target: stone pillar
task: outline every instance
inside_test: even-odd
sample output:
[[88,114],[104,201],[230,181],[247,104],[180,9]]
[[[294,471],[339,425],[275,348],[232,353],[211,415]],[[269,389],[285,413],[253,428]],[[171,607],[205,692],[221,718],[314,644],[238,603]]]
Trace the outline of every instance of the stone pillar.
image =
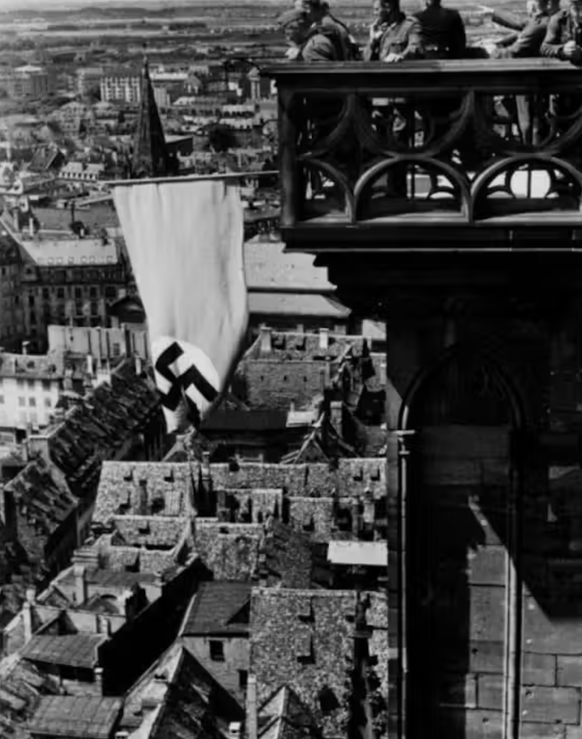
[[246,713],[246,739],[258,739],[258,726],[257,703],[257,683],[255,675],[249,674],[247,682]]

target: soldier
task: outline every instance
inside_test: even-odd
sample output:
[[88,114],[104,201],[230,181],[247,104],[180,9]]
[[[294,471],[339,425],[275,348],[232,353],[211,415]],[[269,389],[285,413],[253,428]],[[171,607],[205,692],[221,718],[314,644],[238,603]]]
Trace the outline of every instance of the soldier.
[[[500,48],[508,48],[517,42],[520,38],[521,33],[530,25],[532,20],[539,16],[538,0],[528,0],[527,5],[527,18],[525,21],[517,18],[509,14],[494,10],[486,6],[481,6],[484,16],[489,17],[493,23],[512,30],[515,32],[508,35],[499,42],[492,44],[490,51]],[[560,0],[549,0],[544,14],[549,17],[557,13],[560,9]],[[519,56],[531,56],[531,54],[519,54]],[[538,46],[537,55],[540,50]]]
[[545,37],[550,17],[550,4],[548,0],[535,0],[529,4],[529,19],[525,26],[518,34],[515,40],[510,45],[504,39],[492,50],[491,57],[496,58],[507,58],[530,57],[538,56]]
[[424,46],[424,53],[426,58],[448,59],[459,59],[464,57],[466,49],[466,37],[464,23],[458,10],[443,8],[440,0],[425,0],[425,9],[416,13],[415,17],[420,21]]
[[[504,39],[490,50],[490,57],[495,58],[513,58],[534,57],[538,56],[547,31],[550,15],[551,6],[549,0],[528,0],[528,22],[511,43]],[[546,118],[545,114],[548,104],[547,96],[518,95],[514,97],[502,98],[499,103],[509,115],[516,118],[522,142],[529,145],[539,143],[545,136],[547,132]]]
[[357,60],[361,58],[361,53],[358,44],[351,34],[346,25],[331,14],[328,3],[323,0],[296,0],[295,4],[295,8],[306,13],[311,21],[312,26],[312,30],[322,27],[337,34],[343,47],[343,53],[345,60]]
[[365,61],[377,60],[392,63],[409,59],[421,58],[423,54],[423,43],[420,23],[417,18],[407,17],[400,9],[398,0],[374,0],[373,10],[374,21],[370,29],[370,38],[363,54]]
[[327,61],[345,61],[343,46],[336,32],[332,29],[328,29],[321,25],[314,27],[307,13],[298,9],[292,9],[281,15],[279,19],[279,24],[284,31],[287,40],[291,47],[287,55],[291,59],[308,62]]
[[546,34],[541,46],[541,56],[551,57],[569,61],[575,64],[582,64],[582,0],[570,0],[569,7],[554,14],[548,24]]

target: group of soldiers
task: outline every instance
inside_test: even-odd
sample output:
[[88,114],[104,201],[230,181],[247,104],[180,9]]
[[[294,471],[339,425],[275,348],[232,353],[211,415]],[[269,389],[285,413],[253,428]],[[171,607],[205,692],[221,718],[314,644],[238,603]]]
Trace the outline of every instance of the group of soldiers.
[[484,44],[477,49],[468,47],[463,19],[457,10],[442,7],[441,0],[425,0],[425,8],[411,17],[400,10],[399,0],[374,0],[373,17],[367,43],[361,49],[345,25],[331,14],[328,3],[323,0],[296,0],[295,6],[280,17],[279,22],[289,44],[288,58],[303,62],[365,60],[391,63],[412,59],[457,59],[487,56],[498,58],[509,58],[542,56],[555,58],[582,65],[582,0],[568,0],[568,7],[560,10],[560,0],[527,0],[527,22],[505,23],[491,11],[492,18],[505,25],[512,25],[517,31],[494,43]]

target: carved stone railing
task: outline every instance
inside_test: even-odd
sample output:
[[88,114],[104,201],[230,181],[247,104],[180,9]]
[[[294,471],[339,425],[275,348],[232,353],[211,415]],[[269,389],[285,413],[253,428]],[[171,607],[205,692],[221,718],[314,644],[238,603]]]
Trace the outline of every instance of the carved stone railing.
[[[526,238],[545,238],[558,230],[570,233],[570,239],[577,242],[582,224],[582,70],[567,63],[546,59],[509,60],[418,61],[389,65],[379,63],[281,64],[264,71],[277,82],[279,104],[279,147],[281,182],[281,222],[283,239],[291,245],[309,241],[364,240],[384,248],[396,248],[402,242],[436,240],[459,243],[477,240],[499,244],[526,232]],[[388,246],[385,238],[398,235]]]

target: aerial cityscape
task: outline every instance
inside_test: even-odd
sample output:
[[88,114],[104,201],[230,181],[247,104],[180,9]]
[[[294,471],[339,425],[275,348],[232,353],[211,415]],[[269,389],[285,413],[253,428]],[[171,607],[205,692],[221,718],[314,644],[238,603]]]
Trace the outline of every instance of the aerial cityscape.
[[582,735],[582,378],[580,241],[582,232],[582,0],[476,3],[386,0],[326,3],[321,0],[113,2],[5,1],[0,8],[0,739],[580,739]]

